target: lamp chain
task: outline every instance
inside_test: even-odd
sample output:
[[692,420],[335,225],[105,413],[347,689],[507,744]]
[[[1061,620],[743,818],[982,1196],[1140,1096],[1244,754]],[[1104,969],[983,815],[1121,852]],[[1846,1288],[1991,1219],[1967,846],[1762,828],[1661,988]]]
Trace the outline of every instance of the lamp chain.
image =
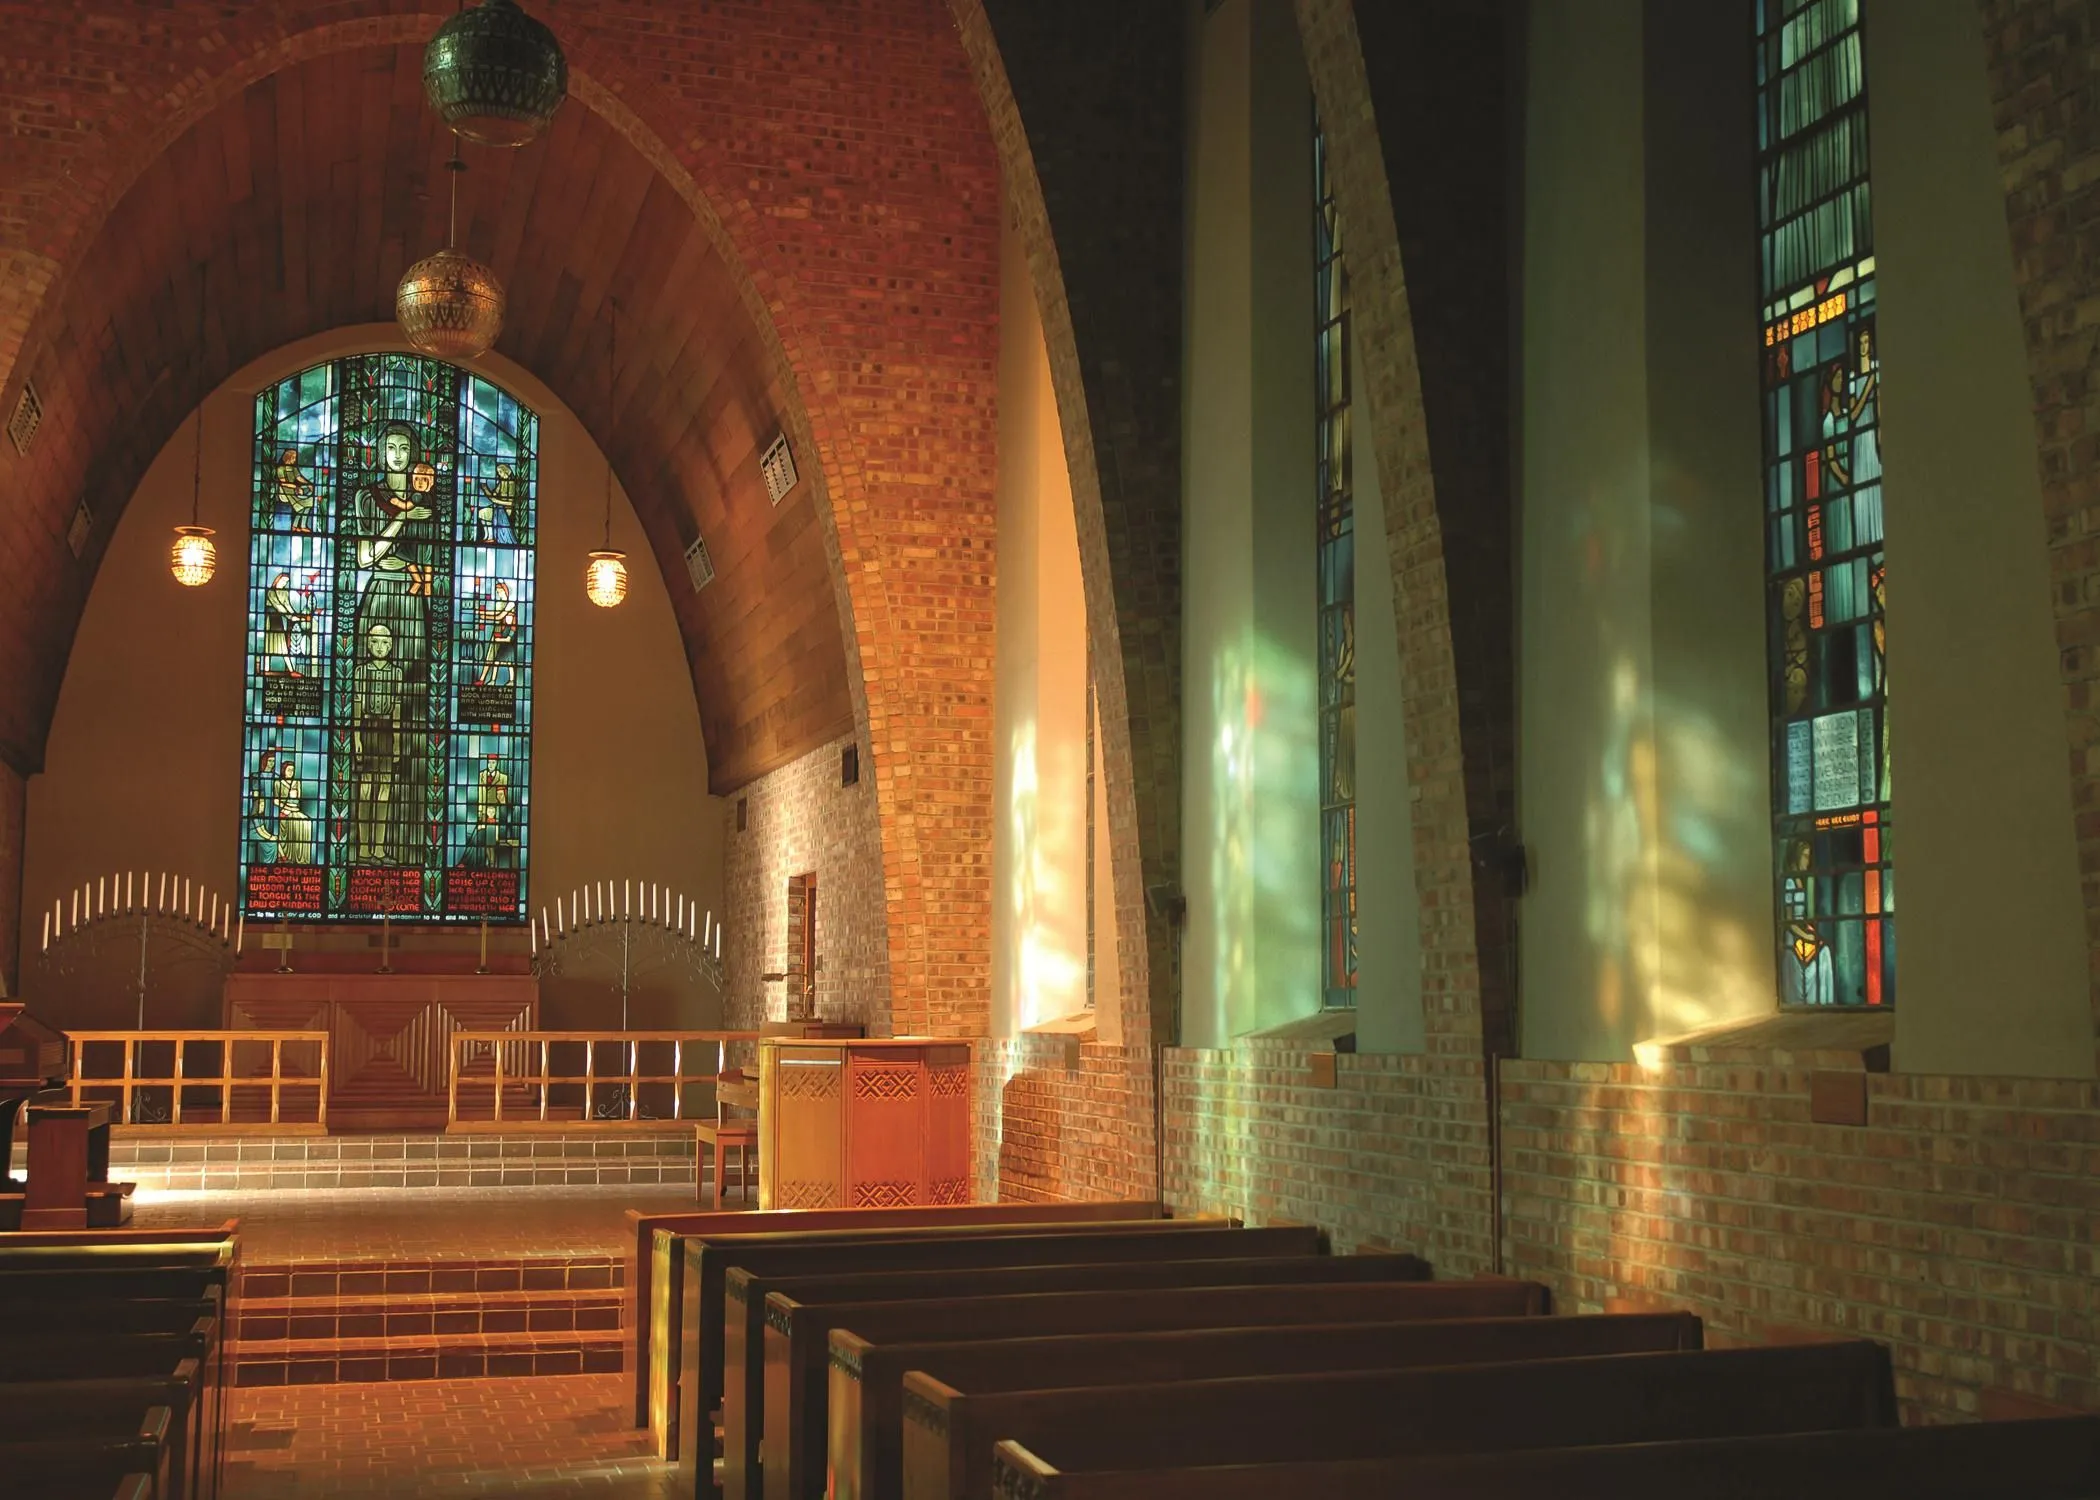
[[608,296],[609,317],[608,368],[608,424],[606,440],[605,506],[604,513],[604,549],[610,552],[610,522],[612,510],[612,471],[610,454],[616,417],[617,323],[617,300]]
[[201,474],[203,409],[205,390],[204,372],[208,278],[208,263],[200,262],[197,331],[193,381],[195,401],[194,426],[192,526],[199,525],[201,510]]

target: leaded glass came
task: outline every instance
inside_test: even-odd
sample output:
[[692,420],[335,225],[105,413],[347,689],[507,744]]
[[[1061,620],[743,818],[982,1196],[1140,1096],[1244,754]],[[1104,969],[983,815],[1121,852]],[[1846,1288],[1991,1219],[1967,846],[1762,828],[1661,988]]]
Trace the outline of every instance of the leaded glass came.
[[1316,339],[1315,362],[1317,458],[1317,592],[1319,655],[1319,734],[1324,1003],[1332,1008],[1355,1005],[1358,973],[1355,794],[1354,526],[1351,482],[1348,279],[1324,136],[1314,130]]
[[1781,1001],[1792,1006],[1883,1006],[1895,997],[1894,879],[1890,855],[1890,752],[1886,716],[1885,579],[1873,240],[1859,0],[1757,0],[1757,74],[1769,653],[1773,722],[1773,810]]
[[244,916],[306,920],[524,921],[526,910],[538,418],[509,394],[468,371],[411,354],[352,355],[299,373],[257,396],[243,764],[241,887]]

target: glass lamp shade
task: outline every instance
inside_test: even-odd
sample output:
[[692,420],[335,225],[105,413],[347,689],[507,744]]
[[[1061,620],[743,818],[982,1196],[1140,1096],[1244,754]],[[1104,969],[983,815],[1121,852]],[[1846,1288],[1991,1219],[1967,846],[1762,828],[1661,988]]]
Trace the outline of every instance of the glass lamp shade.
[[216,549],[213,528],[194,525],[184,525],[176,527],[176,537],[171,550],[171,572],[178,583],[186,587],[196,587],[208,583],[214,575],[216,566]]
[[628,577],[624,553],[618,551],[602,550],[590,552],[586,575],[587,596],[593,604],[603,608],[611,608],[620,604],[627,595]]
[[496,147],[519,147],[543,134],[566,95],[566,60],[552,31],[508,0],[488,0],[445,21],[427,45],[423,64],[426,98],[448,126],[470,141]]
[[397,321],[409,343],[423,353],[447,360],[472,359],[486,352],[501,334],[507,302],[505,289],[490,268],[449,247],[411,266],[398,286],[396,302]]

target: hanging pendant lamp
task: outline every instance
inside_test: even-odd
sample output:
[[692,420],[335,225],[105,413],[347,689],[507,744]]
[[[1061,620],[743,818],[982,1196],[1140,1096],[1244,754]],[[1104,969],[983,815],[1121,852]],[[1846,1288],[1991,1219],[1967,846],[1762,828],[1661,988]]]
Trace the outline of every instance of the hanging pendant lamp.
[[418,351],[443,359],[468,361],[488,351],[502,331],[507,302],[506,291],[492,270],[456,249],[458,177],[465,169],[455,136],[455,151],[448,167],[452,180],[447,247],[411,266],[398,286],[396,301],[397,321],[408,342]]
[[542,135],[566,96],[566,59],[552,31],[508,0],[483,0],[483,4],[462,10],[440,27],[426,47],[423,70],[426,98],[449,127],[479,145],[518,147]]
[[610,537],[612,510],[612,471],[610,452],[616,407],[617,303],[608,297],[610,322],[608,348],[608,422],[606,442],[604,529],[602,547],[588,555],[586,574],[586,592],[590,602],[602,608],[616,607],[625,599],[628,589],[628,578],[624,552],[612,548]]
[[197,588],[209,582],[216,572],[216,549],[213,529],[200,524],[202,429],[204,391],[203,372],[207,283],[208,269],[200,264],[197,333],[194,360],[194,428],[192,517],[189,524],[175,527],[176,536],[171,551],[171,573],[179,585]]

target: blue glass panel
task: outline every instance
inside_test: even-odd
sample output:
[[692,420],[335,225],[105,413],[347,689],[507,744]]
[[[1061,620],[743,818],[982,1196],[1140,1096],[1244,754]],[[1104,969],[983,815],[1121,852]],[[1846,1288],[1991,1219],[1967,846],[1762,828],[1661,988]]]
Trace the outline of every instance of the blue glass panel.
[[524,921],[537,458],[537,418],[500,388],[447,365],[406,354],[351,356],[301,373],[257,395],[243,764],[242,911],[259,917],[366,920],[382,914],[425,921]]

